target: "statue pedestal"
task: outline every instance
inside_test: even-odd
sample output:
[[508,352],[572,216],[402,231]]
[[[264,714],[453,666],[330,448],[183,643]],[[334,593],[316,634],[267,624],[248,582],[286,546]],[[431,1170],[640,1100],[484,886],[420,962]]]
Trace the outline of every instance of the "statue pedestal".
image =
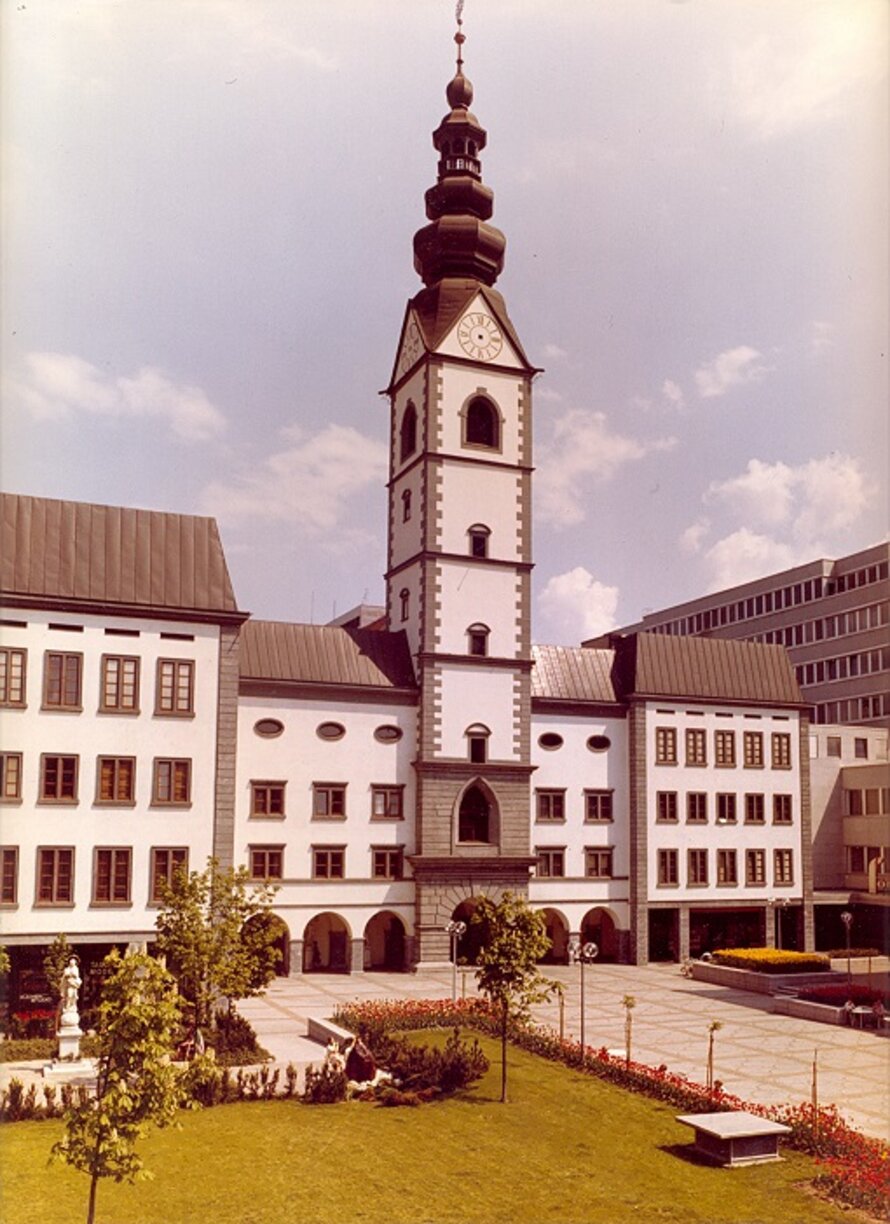
[[80,1043],[83,1033],[79,1025],[79,1018],[75,1012],[75,1023],[66,1023],[67,1015],[63,1012],[61,1025],[57,1035],[59,1046],[59,1052],[57,1061],[63,1061],[68,1062],[80,1060]]
[[57,1035],[59,1046],[59,1056],[43,1066],[43,1077],[51,1082],[89,1081],[95,1078],[95,1067],[92,1060],[80,1058],[80,1042],[84,1034],[79,1025],[78,1012],[69,1010],[62,1013],[62,1022]]

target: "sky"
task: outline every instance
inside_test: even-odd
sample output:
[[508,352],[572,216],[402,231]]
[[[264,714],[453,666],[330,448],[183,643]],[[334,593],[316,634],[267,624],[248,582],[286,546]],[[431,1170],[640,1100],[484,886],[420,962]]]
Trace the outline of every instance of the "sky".
[[[361,602],[382,602],[385,561],[387,386],[406,301],[420,289],[410,246],[437,163],[430,136],[446,110],[444,89],[454,70],[454,4],[447,0],[0,0],[2,180],[2,485],[7,491],[216,516],[240,606],[261,618],[323,622]],[[494,222],[507,236],[506,267],[498,282],[529,358],[545,370],[535,381],[534,639],[571,644],[659,608],[821,556],[839,556],[885,539],[888,526],[888,3],[873,0],[466,0],[465,70],[476,90],[472,109],[488,133],[482,175],[495,194]]]

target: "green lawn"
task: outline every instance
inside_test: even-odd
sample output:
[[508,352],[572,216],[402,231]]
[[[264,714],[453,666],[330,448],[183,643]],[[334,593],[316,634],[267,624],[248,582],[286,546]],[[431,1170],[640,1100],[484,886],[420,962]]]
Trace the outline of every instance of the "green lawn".
[[[142,1149],[156,1179],[133,1186],[100,1184],[98,1219],[102,1224],[428,1224],[643,1224],[653,1221],[696,1224],[812,1224],[857,1218],[814,1198],[798,1187],[813,1175],[813,1163],[793,1153],[783,1163],[732,1170],[709,1168],[688,1158],[692,1132],[674,1121],[673,1110],[512,1049],[510,1055],[511,1104],[500,1106],[496,1046],[485,1042],[493,1067],[478,1087],[461,1098],[419,1108],[386,1109],[363,1103],[310,1107],[295,1102],[245,1103],[184,1115],[182,1131],[155,1132]],[[85,1217],[87,1178],[64,1167],[45,1165],[49,1149],[62,1130],[58,1122],[8,1124],[0,1130],[1,1218],[5,1224],[79,1224]]]

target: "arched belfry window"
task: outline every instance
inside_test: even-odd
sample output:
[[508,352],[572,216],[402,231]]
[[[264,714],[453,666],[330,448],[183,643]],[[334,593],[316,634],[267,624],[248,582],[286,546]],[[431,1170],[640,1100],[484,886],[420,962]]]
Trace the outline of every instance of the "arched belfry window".
[[474,557],[479,558],[484,558],[488,557],[489,540],[491,533],[489,528],[482,524],[474,524],[468,529],[469,549],[469,554]]
[[410,593],[407,588],[403,588],[399,593],[400,609],[400,616],[402,621],[408,620],[410,611]]
[[411,502],[412,496],[410,490],[404,490],[401,496],[402,500],[402,522],[408,522],[411,517]]
[[408,458],[414,453],[417,447],[417,429],[418,421],[416,408],[413,401],[409,401],[403,414],[400,429],[400,461],[404,462]]
[[487,397],[477,395],[469,401],[464,411],[464,444],[494,449],[500,449],[500,433],[501,421],[498,409]]
[[490,729],[482,724],[473,724],[467,728],[465,734],[467,739],[469,760],[473,763],[485,763],[488,758],[488,742],[490,735]]
[[474,623],[467,628],[468,650],[470,655],[485,657],[488,653],[488,643],[490,630],[487,625],[480,623]]
[[480,786],[473,785],[466,791],[461,800],[458,813],[458,842],[487,843],[491,841],[491,804],[488,796]]

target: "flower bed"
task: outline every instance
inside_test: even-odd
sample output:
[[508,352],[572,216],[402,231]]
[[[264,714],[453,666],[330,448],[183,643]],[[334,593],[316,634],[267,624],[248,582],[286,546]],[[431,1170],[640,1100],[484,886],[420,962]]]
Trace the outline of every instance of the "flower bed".
[[[814,1110],[811,1104],[765,1107],[724,1092],[717,1080],[713,1091],[661,1066],[655,1068],[609,1054],[605,1048],[595,1050],[562,1038],[550,1027],[515,1023],[508,1036],[520,1048],[661,1101],[685,1112],[706,1112],[742,1110],[783,1123],[792,1129],[783,1142],[816,1158],[822,1169],[814,1183],[833,1199],[871,1212],[880,1218],[890,1220],[890,1150],[881,1141],[865,1136],[850,1127],[833,1105]],[[490,1036],[499,1037],[499,1019],[483,999],[451,1000],[353,1002],[338,1009],[333,1019],[353,1031],[400,1031],[430,1027],[470,1026]]]
[[880,1001],[886,1008],[890,1003],[890,995],[878,990],[855,984],[847,985],[841,984],[801,988],[799,998],[803,1000],[841,1007],[848,1001],[852,1001],[854,1005],[870,1006]]
[[831,970],[830,961],[827,955],[819,953],[801,953],[770,948],[735,948],[718,950],[713,953],[713,961],[717,964],[767,974],[811,973]]

